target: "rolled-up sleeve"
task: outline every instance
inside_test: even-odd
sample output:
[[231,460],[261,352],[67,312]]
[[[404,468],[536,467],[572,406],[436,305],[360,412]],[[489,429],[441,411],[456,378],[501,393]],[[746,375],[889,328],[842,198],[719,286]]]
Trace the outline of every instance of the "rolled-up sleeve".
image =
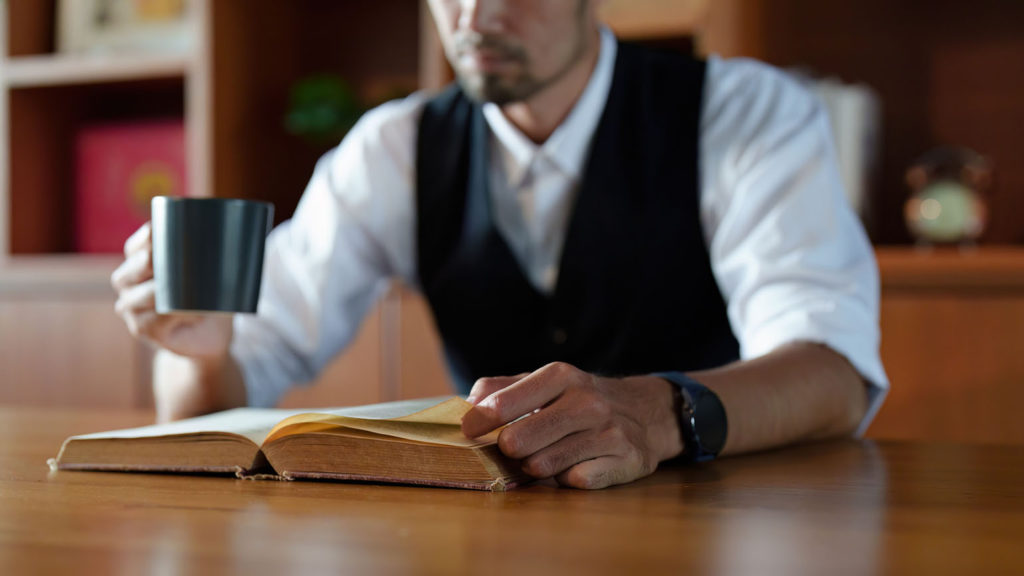
[[862,435],[882,403],[889,384],[879,356],[879,276],[873,250],[859,221],[844,196],[827,116],[816,98],[780,72],[752,61],[711,59],[702,128],[702,217],[715,275],[728,306],[729,320],[740,343],[742,358],[758,357],[795,340],[823,343],[847,358],[869,385],[869,409],[857,432]]
[[409,277],[413,266],[413,156],[416,120],[424,98],[418,95],[371,110],[353,129],[340,146],[321,158],[292,218],[274,229],[267,241],[260,298],[257,315],[236,315],[231,353],[241,369],[251,406],[273,406],[292,385],[309,382],[353,339],[363,319],[393,276]]

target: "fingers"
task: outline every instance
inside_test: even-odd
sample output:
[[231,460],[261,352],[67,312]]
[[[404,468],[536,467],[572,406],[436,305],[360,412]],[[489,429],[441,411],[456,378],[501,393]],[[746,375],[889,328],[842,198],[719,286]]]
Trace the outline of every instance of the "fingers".
[[185,323],[185,319],[175,315],[158,315],[155,310],[155,281],[149,280],[138,285],[122,290],[115,306],[115,311],[123,318],[130,333],[136,337],[140,337],[155,343],[160,341],[167,333],[176,327]]
[[482,399],[469,411],[464,415],[462,422],[462,432],[469,437],[478,437],[546,405],[560,395],[565,388],[585,375],[577,369],[565,363],[552,363]]
[[140,251],[150,251],[151,247],[151,227],[148,221],[137,230],[125,241],[124,248],[125,257],[130,257],[133,253]]
[[155,312],[147,312],[140,314],[132,314],[124,315],[124,321],[130,333],[137,338],[141,337],[145,338],[151,332],[153,324],[157,321],[158,317]]
[[[571,389],[565,391],[557,400],[527,419],[520,420],[508,425],[501,433],[498,440],[499,447],[503,453],[512,458],[523,459],[559,442],[574,433],[593,428],[601,428],[606,424],[609,414],[607,410],[596,409],[592,407],[605,405],[588,401],[586,392]],[[561,471],[561,469],[551,472],[548,476]]]
[[121,290],[118,299],[115,304],[115,311],[122,316],[136,315],[152,311],[155,311],[155,283],[152,279],[141,283]]
[[[523,471],[537,478],[554,477],[560,484],[577,488],[592,489],[629,482],[653,472],[659,460],[653,456],[650,444],[651,428],[645,419],[636,417],[638,408],[617,400],[620,388],[631,383],[630,379],[615,380],[593,376],[564,363],[552,363],[526,376],[487,378],[476,381],[470,397],[476,404],[463,416],[462,429],[467,436],[477,437],[505,425],[496,443],[503,454],[522,461]],[[628,400],[642,404],[643,395],[625,394]]]
[[614,485],[630,482],[639,476],[632,471],[633,467],[629,461],[629,457],[619,456],[604,456],[581,462],[556,476],[556,480],[560,485],[583,489],[599,489]]
[[523,373],[513,376],[504,376],[481,378],[476,381],[473,386],[467,399],[468,402],[475,404],[497,391],[506,387],[527,376],[530,373]]
[[[603,442],[602,434],[595,430],[585,430],[570,434],[551,445],[533,454],[522,460],[522,468],[524,472],[538,479],[553,477],[584,461],[604,456],[616,455],[616,447]],[[504,429],[499,437],[499,443],[508,430]]]
[[151,340],[158,327],[162,323],[166,324],[166,319],[158,315],[155,310],[155,283],[150,280],[140,284],[123,289],[115,305],[115,310],[124,320],[129,331],[133,336]]
[[151,251],[145,250],[135,252],[128,256],[124,262],[111,274],[111,284],[114,289],[119,292],[131,286],[137,285],[153,277]]
[[111,285],[116,291],[120,291],[127,287],[141,283],[153,276],[152,265],[151,234],[150,225],[148,221],[132,234],[126,241],[124,245],[125,261],[111,274]]
[[198,324],[202,321],[202,317],[179,314],[158,314],[151,306],[147,308],[144,304],[138,304],[139,307],[132,310],[127,309],[121,313],[130,333],[134,336],[159,346],[165,346],[164,341],[174,332],[187,327]]
[[148,331],[144,336],[154,343],[163,346],[165,341],[171,336],[171,333],[199,324],[203,319],[199,316],[188,315],[182,314],[156,314],[157,320],[147,327]]

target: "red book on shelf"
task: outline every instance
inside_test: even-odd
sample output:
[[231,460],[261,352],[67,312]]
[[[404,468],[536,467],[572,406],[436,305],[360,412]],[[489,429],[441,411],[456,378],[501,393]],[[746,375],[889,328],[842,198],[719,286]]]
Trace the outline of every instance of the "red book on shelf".
[[119,124],[92,125],[83,128],[77,133],[76,152],[75,238],[77,251],[81,253],[120,253],[126,238],[150,218],[150,199],[156,195],[187,196],[186,181],[184,126],[183,120],[162,120]]

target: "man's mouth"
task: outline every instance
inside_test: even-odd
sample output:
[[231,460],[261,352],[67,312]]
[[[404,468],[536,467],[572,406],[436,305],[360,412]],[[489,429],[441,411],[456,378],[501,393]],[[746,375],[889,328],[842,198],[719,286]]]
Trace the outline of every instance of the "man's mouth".
[[486,73],[499,71],[516,63],[518,60],[507,53],[490,49],[482,48],[480,49],[472,49],[464,51],[460,56],[460,60],[463,65],[475,70]]
[[465,36],[456,40],[456,49],[460,66],[467,70],[485,73],[499,73],[513,66],[521,64],[524,60],[524,55],[516,45],[502,38],[487,36]]

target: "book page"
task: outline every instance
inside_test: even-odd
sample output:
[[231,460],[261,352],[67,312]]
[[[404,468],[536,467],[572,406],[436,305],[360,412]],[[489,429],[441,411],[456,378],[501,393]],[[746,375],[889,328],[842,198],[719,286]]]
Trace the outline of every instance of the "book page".
[[294,410],[243,408],[239,408],[211,414],[162,424],[75,436],[71,439],[120,439],[160,437],[204,433],[230,433],[242,436],[259,445],[278,422],[290,416],[303,413],[310,410]]
[[308,409],[303,412],[313,412],[354,418],[375,419],[401,419],[417,417],[420,413],[425,412],[429,409],[453,398],[452,396],[441,396],[437,397],[425,398],[388,402],[377,404],[349,407],[322,409]]
[[440,403],[435,399],[416,400],[403,403],[406,410],[429,406],[415,412],[396,417],[381,414],[393,414],[397,407],[386,412],[377,410],[385,405],[361,407],[368,410],[343,409],[321,413],[302,414],[288,418],[276,426],[267,437],[266,443],[286,435],[329,431],[333,429],[355,429],[408,440],[453,446],[474,447],[496,442],[497,431],[482,437],[473,439],[465,437],[461,431],[462,416],[473,406],[460,397],[452,397]]

